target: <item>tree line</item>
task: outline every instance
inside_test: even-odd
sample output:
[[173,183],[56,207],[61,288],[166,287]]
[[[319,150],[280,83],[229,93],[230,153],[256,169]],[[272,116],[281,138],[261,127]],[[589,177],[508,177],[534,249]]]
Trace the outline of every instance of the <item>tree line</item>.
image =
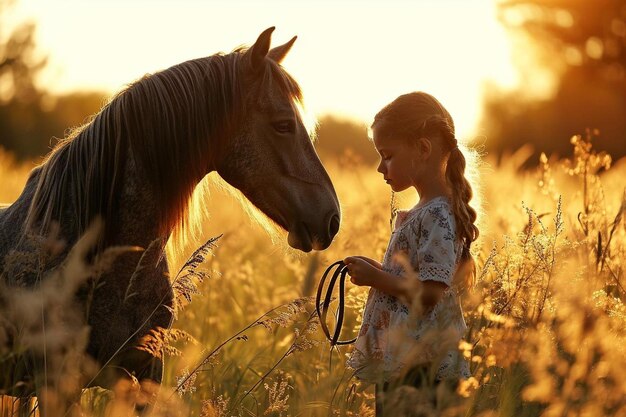
[[[517,91],[504,91],[490,84],[486,87],[479,133],[486,138],[484,145],[487,152],[498,154],[529,144],[546,153],[567,154],[572,151],[567,139],[576,134],[584,134],[587,129],[598,130],[597,146],[617,157],[626,156],[626,0],[505,0],[498,3],[499,18],[508,30],[516,55],[529,57],[517,66],[522,82]],[[36,80],[48,60],[36,54],[35,35],[36,25],[25,21],[7,33],[0,31],[0,146],[15,154],[18,159],[35,159],[46,154],[58,138],[64,137],[68,129],[82,124],[104,104],[107,98],[103,92],[88,91],[56,95],[38,86]],[[319,121],[317,148],[322,158],[348,158],[356,162],[375,163],[377,156],[368,142],[366,126],[328,116]],[[14,0],[0,0],[0,29],[7,27],[3,23]],[[548,87],[544,80],[546,76],[553,81]]]

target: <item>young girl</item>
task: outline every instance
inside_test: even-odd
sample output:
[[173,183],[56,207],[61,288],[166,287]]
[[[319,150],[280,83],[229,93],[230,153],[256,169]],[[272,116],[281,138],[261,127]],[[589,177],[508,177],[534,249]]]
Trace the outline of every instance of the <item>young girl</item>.
[[392,386],[407,385],[419,386],[434,378],[435,383],[444,380],[470,377],[468,365],[456,348],[466,329],[458,297],[461,288],[473,280],[474,270],[470,246],[479,233],[475,224],[476,212],[469,204],[473,190],[464,175],[466,162],[455,138],[453,119],[437,99],[421,91],[399,96],[377,114],[372,125],[373,142],[381,158],[378,170],[395,193],[414,187],[419,195],[419,202],[412,209],[397,214],[395,226],[382,263],[360,256],[347,257],[344,261],[354,284],[371,287],[363,316],[361,329],[348,363],[359,379],[377,384],[377,415],[382,415],[381,400]]

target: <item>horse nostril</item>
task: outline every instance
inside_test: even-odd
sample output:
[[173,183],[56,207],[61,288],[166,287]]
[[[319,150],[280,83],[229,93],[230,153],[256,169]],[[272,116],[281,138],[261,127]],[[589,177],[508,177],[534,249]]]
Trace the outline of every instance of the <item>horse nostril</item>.
[[340,224],[340,220],[339,216],[336,214],[331,217],[329,225],[329,235],[331,239],[336,235],[339,230]]

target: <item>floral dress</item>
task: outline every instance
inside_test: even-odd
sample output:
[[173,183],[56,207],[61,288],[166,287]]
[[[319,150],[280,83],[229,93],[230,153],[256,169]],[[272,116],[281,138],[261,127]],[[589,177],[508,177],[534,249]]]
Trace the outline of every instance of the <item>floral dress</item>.
[[422,315],[394,297],[374,288],[370,289],[363,315],[362,326],[347,364],[354,369],[357,377],[366,382],[388,381],[400,376],[407,367],[434,364],[438,366],[436,380],[470,377],[468,364],[456,347],[467,329],[463,316],[457,291],[452,282],[455,271],[461,256],[461,244],[455,237],[455,222],[448,200],[444,197],[437,197],[423,204],[415,206],[411,210],[398,212],[395,226],[382,265],[382,270],[399,277],[404,276],[422,281],[432,280],[444,283],[448,286],[441,299],[428,314]]

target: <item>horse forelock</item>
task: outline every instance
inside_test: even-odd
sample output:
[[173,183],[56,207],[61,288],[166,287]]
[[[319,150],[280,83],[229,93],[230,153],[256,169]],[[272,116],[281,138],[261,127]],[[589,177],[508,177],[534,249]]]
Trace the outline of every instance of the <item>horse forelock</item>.
[[299,104],[303,106],[303,96],[301,88],[295,79],[277,63],[270,59],[266,59],[266,70],[262,79],[262,85],[269,89],[274,88],[274,85],[290,98]]

